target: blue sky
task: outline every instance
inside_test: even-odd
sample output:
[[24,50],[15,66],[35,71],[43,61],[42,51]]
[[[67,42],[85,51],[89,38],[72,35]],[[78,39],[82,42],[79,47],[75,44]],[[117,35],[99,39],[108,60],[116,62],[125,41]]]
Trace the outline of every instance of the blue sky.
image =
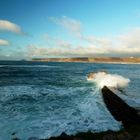
[[0,60],[9,59],[30,59],[38,57],[98,57],[111,56],[115,57],[120,56],[124,57],[127,56],[140,56],[140,0],[0,0]]

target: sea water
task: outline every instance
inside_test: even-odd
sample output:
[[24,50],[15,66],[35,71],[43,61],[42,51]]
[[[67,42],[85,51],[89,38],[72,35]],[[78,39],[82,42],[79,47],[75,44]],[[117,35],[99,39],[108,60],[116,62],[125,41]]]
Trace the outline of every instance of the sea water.
[[117,94],[126,101],[130,105],[136,108],[140,108],[140,65],[106,64],[84,63],[60,63],[42,62],[6,61],[4,62],[0,62],[0,140],[10,140],[13,133],[22,140],[26,140],[30,137],[47,138],[53,136],[57,136],[64,132],[68,134],[75,134],[79,132],[85,132],[89,131],[93,132],[98,132],[110,130],[117,131],[122,127],[121,123],[115,120],[107,109],[103,101],[102,96],[100,90],[97,86],[96,82],[87,81],[86,75],[90,72],[95,71],[106,70],[110,74],[116,74],[119,76],[124,77],[130,80],[129,85],[123,92]]

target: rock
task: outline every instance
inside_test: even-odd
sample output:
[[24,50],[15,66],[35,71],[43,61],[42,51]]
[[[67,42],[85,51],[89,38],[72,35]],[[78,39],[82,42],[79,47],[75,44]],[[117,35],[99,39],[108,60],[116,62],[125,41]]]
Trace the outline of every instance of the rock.
[[48,140],[73,140],[73,136],[70,136],[63,132],[60,136],[56,137],[52,137]]
[[130,126],[134,124],[140,124],[140,117],[135,109],[131,107],[127,104],[119,97],[114,93],[106,86],[105,85],[102,89],[102,93],[104,102],[105,102],[106,106],[114,118],[118,121],[122,122],[122,125],[123,123],[124,127],[126,127]]
[[109,135],[105,135],[102,139],[103,140],[117,140],[117,136],[114,134],[107,134]]
[[119,134],[118,133],[117,138],[119,140],[133,140],[134,139],[133,136],[131,136],[128,132],[124,132]]

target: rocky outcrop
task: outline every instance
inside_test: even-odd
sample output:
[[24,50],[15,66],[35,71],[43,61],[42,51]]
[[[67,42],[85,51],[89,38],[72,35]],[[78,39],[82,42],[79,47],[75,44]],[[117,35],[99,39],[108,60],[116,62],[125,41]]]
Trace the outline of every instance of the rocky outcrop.
[[130,125],[139,124],[140,126],[140,117],[135,109],[131,107],[127,104],[119,97],[111,91],[108,87],[104,86],[102,89],[102,93],[104,102],[105,102],[106,106],[114,118],[118,121],[123,122],[121,123],[125,126],[124,127],[132,126]]
[[[82,133],[78,133],[78,134],[74,136],[70,136],[64,133],[63,132],[60,136],[56,137],[52,137],[49,139],[48,140],[139,140],[140,138],[140,127],[138,126],[131,126],[133,127],[129,127],[129,129],[119,131],[119,132],[108,131],[106,132],[96,133],[86,132]],[[44,139],[46,140],[48,139]]]

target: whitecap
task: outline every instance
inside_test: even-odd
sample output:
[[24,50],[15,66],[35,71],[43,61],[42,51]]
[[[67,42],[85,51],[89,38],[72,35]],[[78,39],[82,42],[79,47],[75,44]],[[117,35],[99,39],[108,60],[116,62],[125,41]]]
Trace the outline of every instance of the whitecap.
[[98,72],[98,74],[97,72],[92,80],[89,80],[93,82],[97,85],[97,87],[101,89],[102,88],[105,86],[112,87],[118,89],[123,89],[128,86],[128,85],[130,81],[131,80],[120,75],[114,74],[106,74],[102,72]]

